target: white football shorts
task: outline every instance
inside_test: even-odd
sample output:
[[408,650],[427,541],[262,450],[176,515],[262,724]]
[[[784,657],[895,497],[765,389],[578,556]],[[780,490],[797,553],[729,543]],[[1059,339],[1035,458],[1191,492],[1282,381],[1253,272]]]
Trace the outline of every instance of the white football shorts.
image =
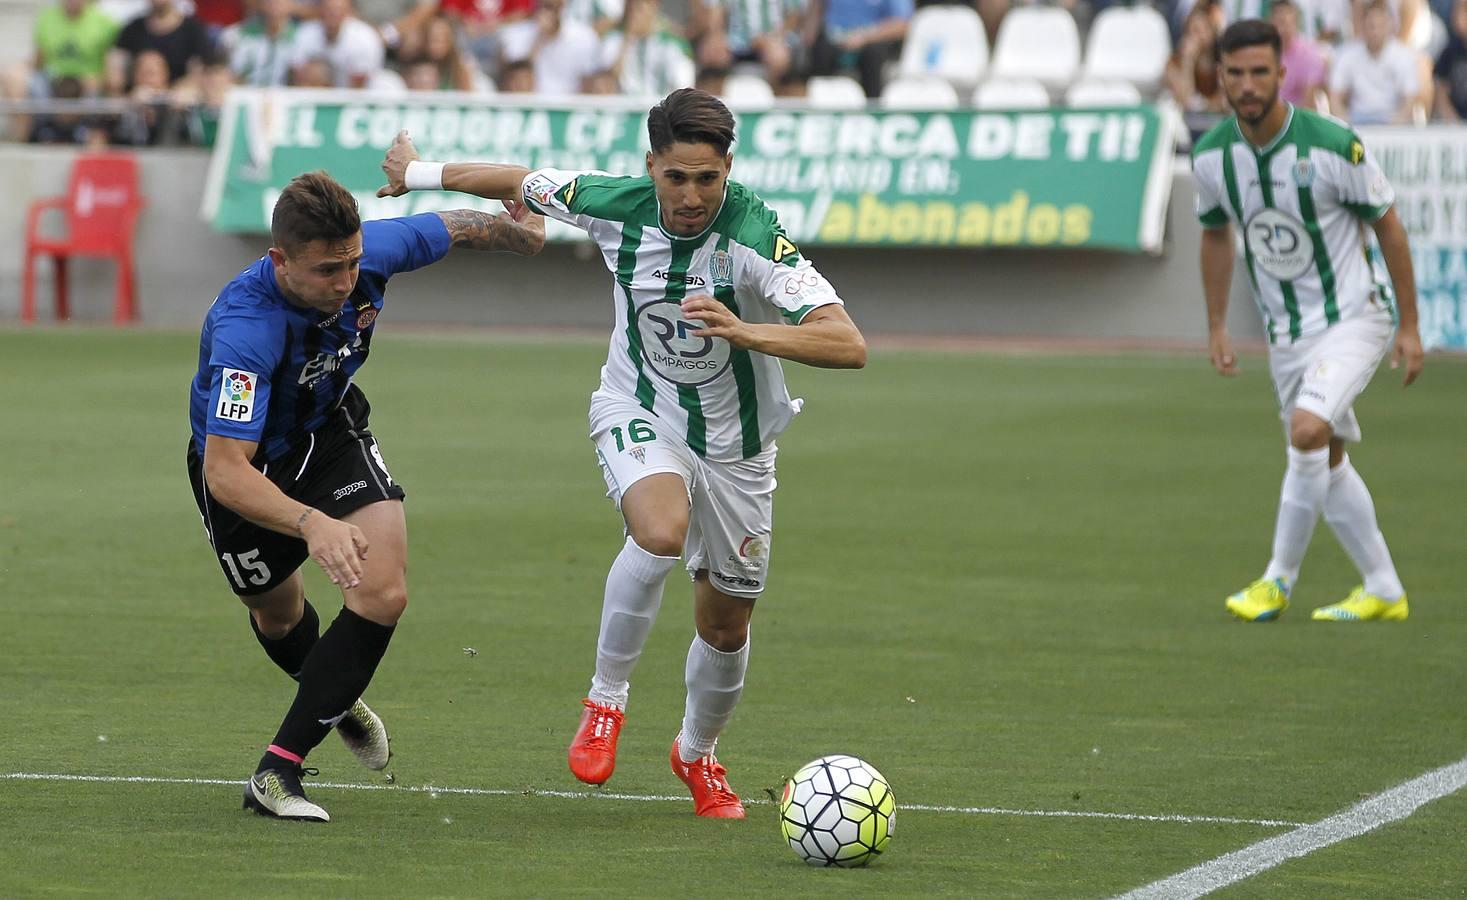
[[1389,315],[1381,313],[1339,322],[1322,333],[1290,345],[1270,346],[1269,361],[1287,441],[1293,411],[1298,409],[1313,413],[1330,424],[1335,437],[1350,442],[1361,441],[1361,429],[1353,408],[1354,401],[1363,392],[1393,342],[1394,325]]
[[727,462],[710,461],[692,452],[680,431],[634,402],[596,398],[591,409],[591,435],[611,499],[620,507],[621,497],[636,482],[653,474],[672,473],[681,476],[689,496],[690,518],[683,556],[689,576],[706,569],[711,583],[724,594],[752,599],[758,597],[766,585],[772,534],[772,501],[777,482],[775,474],[776,447],[772,446],[750,459]]

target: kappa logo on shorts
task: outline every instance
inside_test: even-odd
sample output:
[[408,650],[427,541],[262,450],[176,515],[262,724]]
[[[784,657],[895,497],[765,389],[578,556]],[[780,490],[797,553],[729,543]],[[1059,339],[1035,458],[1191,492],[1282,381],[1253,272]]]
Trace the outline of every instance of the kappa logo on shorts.
[[368,487],[367,481],[360,480],[333,491],[333,499],[340,500],[358,491]]
[[215,413],[217,418],[229,421],[242,422],[251,422],[253,417],[253,408],[259,376],[251,372],[226,368],[222,374],[219,401]]

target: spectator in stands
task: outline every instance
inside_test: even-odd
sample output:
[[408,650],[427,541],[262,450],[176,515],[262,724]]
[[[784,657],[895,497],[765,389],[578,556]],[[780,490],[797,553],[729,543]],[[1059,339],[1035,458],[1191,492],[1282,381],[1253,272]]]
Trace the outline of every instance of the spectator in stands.
[[913,0],[816,0],[809,11],[805,35],[810,49],[811,75],[829,75],[854,68],[868,98],[880,97],[884,83],[884,66],[898,57],[914,9]]
[[1323,50],[1312,40],[1299,32],[1300,8],[1291,0],[1274,0],[1269,16],[1271,22],[1279,32],[1282,44],[1281,60],[1284,72],[1279,95],[1289,103],[1309,109],[1323,109],[1327,103],[1326,86],[1328,63]]
[[226,28],[220,36],[220,54],[226,59],[233,78],[239,84],[258,87],[286,85],[289,81],[296,27],[290,15],[293,0],[259,0],[257,13],[238,25]]
[[776,88],[783,86],[795,66],[795,56],[801,45],[803,2],[799,0],[709,0],[694,3],[690,9],[699,65],[711,70],[728,70],[736,63],[756,63],[762,66],[764,77]]
[[532,94],[536,92],[534,68],[531,62],[527,58],[506,63],[500,67],[497,82],[497,86],[500,93],[517,93]]
[[624,0],[568,0],[565,11],[567,17],[591,26],[599,36],[604,36],[619,25],[624,15]]
[[1380,0],[1374,0],[1366,9],[1361,23],[1362,39],[1348,43],[1340,51],[1333,62],[1329,82],[1330,103],[1334,114],[1356,125],[1424,121],[1425,108],[1418,55],[1392,34],[1389,8]]
[[[378,30],[354,15],[353,0],[320,0],[318,19],[302,23],[297,27],[293,47],[292,67],[294,71],[314,60],[324,60],[334,73],[335,87],[362,88],[385,64],[385,48]],[[302,81],[302,75],[293,74],[293,80]]]
[[539,0],[537,11],[533,19],[506,26],[500,30],[502,58],[507,61],[529,60],[534,68],[535,92],[548,97],[579,94],[583,79],[600,71],[600,40],[591,26],[564,16],[564,0]]
[[588,95],[603,95],[618,96],[622,94],[619,84],[615,75],[610,70],[601,70],[583,79],[581,93]]
[[[36,117],[28,138],[30,143],[47,144],[71,144],[90,145],[105,144],[107,139],[106,129],[96,127],[90,118],[76,113],[54,113]],[[58,100],[74,100],[84,98],[85,88],[80,78],[68,75],[57,78],[49,86],[49,97]]]
[[[147,12],[128,23],[119,34],[115,47],[125,55],[120,60],[114,56],[114,67],[119,65],[128,73],[124,81],[129,94],[136,85],[132,78],[139,69],[139,58],[147,51],[155,51],[166,63],[169,86],[176,85],[198,75],[211,55],[213,45],[204,25],[192,15],[183,15],[176,0],[149,0]],[[155,60],[142,63],[142,70],[150,76],[154,74]]]
[[116,42],[119,32],[117,23],[87,0],[63,0],[59,4],[45,7],[38,13],[33,33],[35,83],[30,93],[43,96],[47,93],[47,86],[63,78],[76,79],[85,94],[95,94],[102,90],[108,52]]
[[408,82],[408,88],[416,90],[439,90],[476,91],[482,84],[476,67],[459,48],[456,30],[452,21],[445,16],[433,16],[410,41],[405,39],[400,49],[404,79],[408,81],[409,69],[415,72],[415,80],[422,84],[428,81],[426,66],[434,67],[433,87],[420,87]]
[[1181,37],[1165,68],[1164,77],[1168,90],[1179,106],[1190,112],[1223,112],[1228,108],[1218,71],[1216,44],[1221,28],[1221,8],[1210,0],[1199,0],[1188,14]]
[[226,96],[235,83],[232,66],[221,56],[206,66],[199,80],[199,91],[187,120],[187,130],[190,143],[203,147],[212,147],[216,138]]
[[291,74],[290,86],[306,88],[332,88],[338,85],[336,72],[330,61],[323,57],[314,57],[292,67]]
[[[187,141],[187,107],[191,105],[195,95],[188,82],[173,80],[169,63],[161,50],[145,49],[133,55],[128,81],[131,86],[128,96],[133,104],[112,129],[111,143],[137,146],[172,145]],[[175,92],[174,83],[180,85]]]
[[1447,44],[1438,59],[1433,72],[1436,83],[1436,116],[1444,121],[1456,122],[1467,118],[1467,0],[1457,0],[1451,15],[1450,34]]
[[601,65],[615,77],[621,93],[632,96],[661,98],[675,90],[693,86],[695,69],[690,49],[685,41],[670,30],[660,16],[659,0],[626,0],[625,12],[620,29],[608,33],[602,42]]

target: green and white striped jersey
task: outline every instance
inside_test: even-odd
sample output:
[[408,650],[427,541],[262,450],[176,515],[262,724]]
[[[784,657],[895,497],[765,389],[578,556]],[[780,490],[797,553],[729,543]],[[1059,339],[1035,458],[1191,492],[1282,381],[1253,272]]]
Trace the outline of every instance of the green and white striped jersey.
[[754,39],[768,33],[784,34],[789,16],[804,12],[808,0],[711,0],[711,5],[722,7],[725,11],[727,39],[730,48],[736,52],[745,52],[749,50]]
[[701,235],[683,239],[663,229],[659,205],[651,177],[610,176],[604,173],[542,169],[530,173],[523,182],[523,196],[532,210],[586,230],[601,250],[606,267],[614,276],[612,298],[616,316],[607,361],[601,372],[601,391],[636,403],[684,432],[689,448],[710,460],[726,462],[753,457],[769,446],[798,410],[787,391],[778,358],[734,348],[726,340],[693,336],[701,324],[683,320],[679,304],[687,295],[710,294],[746,322],[798,324],[816,307],[842,302],[832,287],[782,231],[774,212],[750,189],[729,180],[718,215]]
[[1285,126],[1267,147],[1254,148],[1243,136],[1233,116],[1211,130],[1196,143],[1192,154],[1199,220],[1206,227],[1221,227],[1231,220],[1242,227],[1246,265],[1270,342],[1292,341],[1318,334],[1337,322],[1377,310],[1393,311],[1393,297],[1386,275],[1373,264],[1367,251],[1366,226],[1384,215],[1395,201],[1392,186],[1357,134],[1341,121],[1290,106]]

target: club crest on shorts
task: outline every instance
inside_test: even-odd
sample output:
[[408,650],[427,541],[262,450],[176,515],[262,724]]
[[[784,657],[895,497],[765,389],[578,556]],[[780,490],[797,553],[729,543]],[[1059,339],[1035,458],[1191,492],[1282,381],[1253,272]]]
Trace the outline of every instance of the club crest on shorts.
[[715,250],[710,260],[709,269],[712,280],[717,287],[733,287],[733,263],[730,254],[723,250]]
[[644,447],[638,446],[634,446],[627,452],[640,463],[645,464],[645,460],[646,452]]
[[1298,187],[1306,189],[1312,187],[1315,179],[1315,167],[1311,160],[1306,157],[1295,162],[1292,168],[1292,177]]

